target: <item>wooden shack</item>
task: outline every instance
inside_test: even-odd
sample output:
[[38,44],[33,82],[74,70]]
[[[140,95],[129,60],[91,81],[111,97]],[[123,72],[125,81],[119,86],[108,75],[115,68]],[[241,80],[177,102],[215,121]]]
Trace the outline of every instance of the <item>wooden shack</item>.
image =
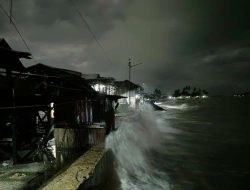
[[107,125],[110,130],[114,125],[114,103],[121,96],[103,94],[96,92],[82,76],[80,72],[52,67],[41,63],[25,68],[18,58],[25,58],[29,59],[31,54],[12,50],[5,40],[0,41],[0,91],[1,95],[0,104],[0,160],[7,159],[13,159],[14,163],[18,163],[32,161],[39,161],[44,160],[53,165],[56,161],[59,165],[67,160],[72,159],[77,152],[86,150],[91,146],[105,141],[106,132]]
[[52,105],[53,103],[53,112],[54,116],[53,121],[56,150],[57,165],[59,165],[71,157],[74,153],[88,149],[92,145],[105,141],[105,128],[100,124],[104,119],[104,115],[103,96],[101,95],[91,88],[81,76],[81,73],[69,70],[56,68],[42,64],[37,64],[26,69],[30,74],[42,75],[47,77],[45,82],[46,86],[46,93]]

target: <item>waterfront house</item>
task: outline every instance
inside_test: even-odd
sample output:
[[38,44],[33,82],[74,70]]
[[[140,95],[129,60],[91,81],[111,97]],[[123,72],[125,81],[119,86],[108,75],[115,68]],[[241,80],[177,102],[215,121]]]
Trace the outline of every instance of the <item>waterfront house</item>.
[[[122,97],[119,96],[101,93],[93,89],[90,85],[94,85],[100,82],[107,84],[108,81],[112,81],[114,79],[97,77],[97,81],[92,77],[87,79],[83,78],[81,73],[74,71],[52,67],[40,63],[27,68],[26,71],[31,74],[43,76],[44,77],[43,86],[46,90],[44,96],[48,96],[52,104],[53,103],[55,135],[56,145],[60,151],[57,151],[57,158],[61,157],[62,149],[66,147],[68,153],[68,149],[76,148],[80,148],[84,145],[88,146],[103,141],[105,137],[105,128],[101,128],[106,125],[106,130],[114,127],[114,112],[111,111],[114,109],[113,102]],[[65,138],[65,133],[70,140],[69,144],[64,144]]]
[[[72,157],[72,154],[93,145],[104,141],[105,135],[105,124],[111,128],[114,124],[113,102],[122,97],[113,95],[111,87],[107,87],[102,93],[95,91],[87,82],[94,84],[93,78],[88,81],[82,77],[82,73],[70,70],[57,68],[42,64],[41,63],[25,68],[18,58],[30,58],[31,54],[12,50],[5,40],[0,39],[0,66],[1,70],[0,79],[0,90],[1,94],[0,107],[0,143],[1,149],[0,154],[0,158],[8,159],[13,158],[15,163],[32,160],[42,160],[45,154],[47,161],[52,162],[55,155],[51,155],[51,146],[47,144],[55,137],[55,143],[57,148],[56,155],[57,158],[65,157]],[[112,78],[97,77],[98,81],[104,83],[113,82]],[[65,151],[67,155],[62,155]]]
[[[1,150],[0,155],[0,159],[7,159],[12,158],[14,163],[17,163],[19,158],[18,151],[21,147],[26,145],[26,143],[30,138],[26,137],[32,133],[31,124],[31,120],[27,118],[31,115],[27,111],[25,115],[25,109],[21,110],[16,108],[22,106],[22,103],[24,100],[23,94],[19,94],[19,92],[16,88],[20,80],[22,72],[24,72],[25,68],[19,59],[22,58],[30,59],[31,54],[26,52],[17,51],[13,50],[5,40],[6,39],[0,39],[0,91],[1,95],[0,104],[0,144]],[[25,129],[23,123],[27,119]],[[28,89],[30,85],[26,85],[26,89]],[[29,90],[26,91],[28,94]]]
[[88,83],[93,89],[100,93],[110,95],[114,95],[115,91],[115,88],[114,83],[115,79],[111,77],[102,77],[98,74],[82,74],[82,76]]
[[120,98],[119,103],[121,107],[126,107],[128,106],[133,108],[137,108],[141,100],[141,96],[142,96],[143,89],[141,86],[134,83],[128,80],[124,80],[126,81],[115,81],[115,87],[116,89],[115,94],[118,95],[128,97],[125,99],[121,99]]

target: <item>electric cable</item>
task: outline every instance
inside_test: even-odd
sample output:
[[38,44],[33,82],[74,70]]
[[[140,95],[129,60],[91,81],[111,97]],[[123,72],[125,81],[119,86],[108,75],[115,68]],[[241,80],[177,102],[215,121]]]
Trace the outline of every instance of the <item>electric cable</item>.
[[107,53],[104,47],[98,39],[94,32],[91,28],[84,15],[80,11],[75,4],[73,0],[68,0],[71,2],[72,6],[75,10],[81,19],[82,21],[86,26],[88,30],[99,47],[103,52],[103,53],[107,60],[110,64],[114,64],[113,63]]
[[0,2],[0,8],[2,11],[8,18],[9,19],[11,20],[11,23],[16,31],[20,37],[25,46],[30,53],[31,51],[27,43],[23,37],[20,31],[12,18],[12,15],[9,15]]

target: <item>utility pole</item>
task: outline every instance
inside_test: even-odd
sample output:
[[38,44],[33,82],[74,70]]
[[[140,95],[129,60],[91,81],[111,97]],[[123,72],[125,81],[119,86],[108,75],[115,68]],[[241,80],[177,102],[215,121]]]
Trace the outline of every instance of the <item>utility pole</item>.
[[131,88],[130,89],[131,75],[131,70],[132,68],[141,64],[143,63],[139,63],[134,65],[131,64],[131,58],[129,58],[128,66],[129,68],[129,106],[130,104],[130,99],[131,95],[130,94],[130,90]]
[[129,106],[130,104],[130,87],[131,73],[131,58],[129,58],[128,66],[129,68]]
[[129,68],[129,80],[130,82],[131,72],[131,58],[129,58],[128,66]]

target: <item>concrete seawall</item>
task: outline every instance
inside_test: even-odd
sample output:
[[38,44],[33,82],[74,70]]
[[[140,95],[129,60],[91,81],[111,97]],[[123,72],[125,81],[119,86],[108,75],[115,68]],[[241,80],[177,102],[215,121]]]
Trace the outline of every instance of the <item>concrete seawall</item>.
[[111,151],[105,151],[104,144],[100,144],[93,147],[88,151],[81,156],[75,161],[66,169],[63,171],[61,171],[44,185],[44,186],[39,189],[44,190],[60,190],[65,189],[69,190],[84,189],[91,189],[94,187],[105,185],[108,183],[108,178],[112,175],[113,169],[114,158]]

